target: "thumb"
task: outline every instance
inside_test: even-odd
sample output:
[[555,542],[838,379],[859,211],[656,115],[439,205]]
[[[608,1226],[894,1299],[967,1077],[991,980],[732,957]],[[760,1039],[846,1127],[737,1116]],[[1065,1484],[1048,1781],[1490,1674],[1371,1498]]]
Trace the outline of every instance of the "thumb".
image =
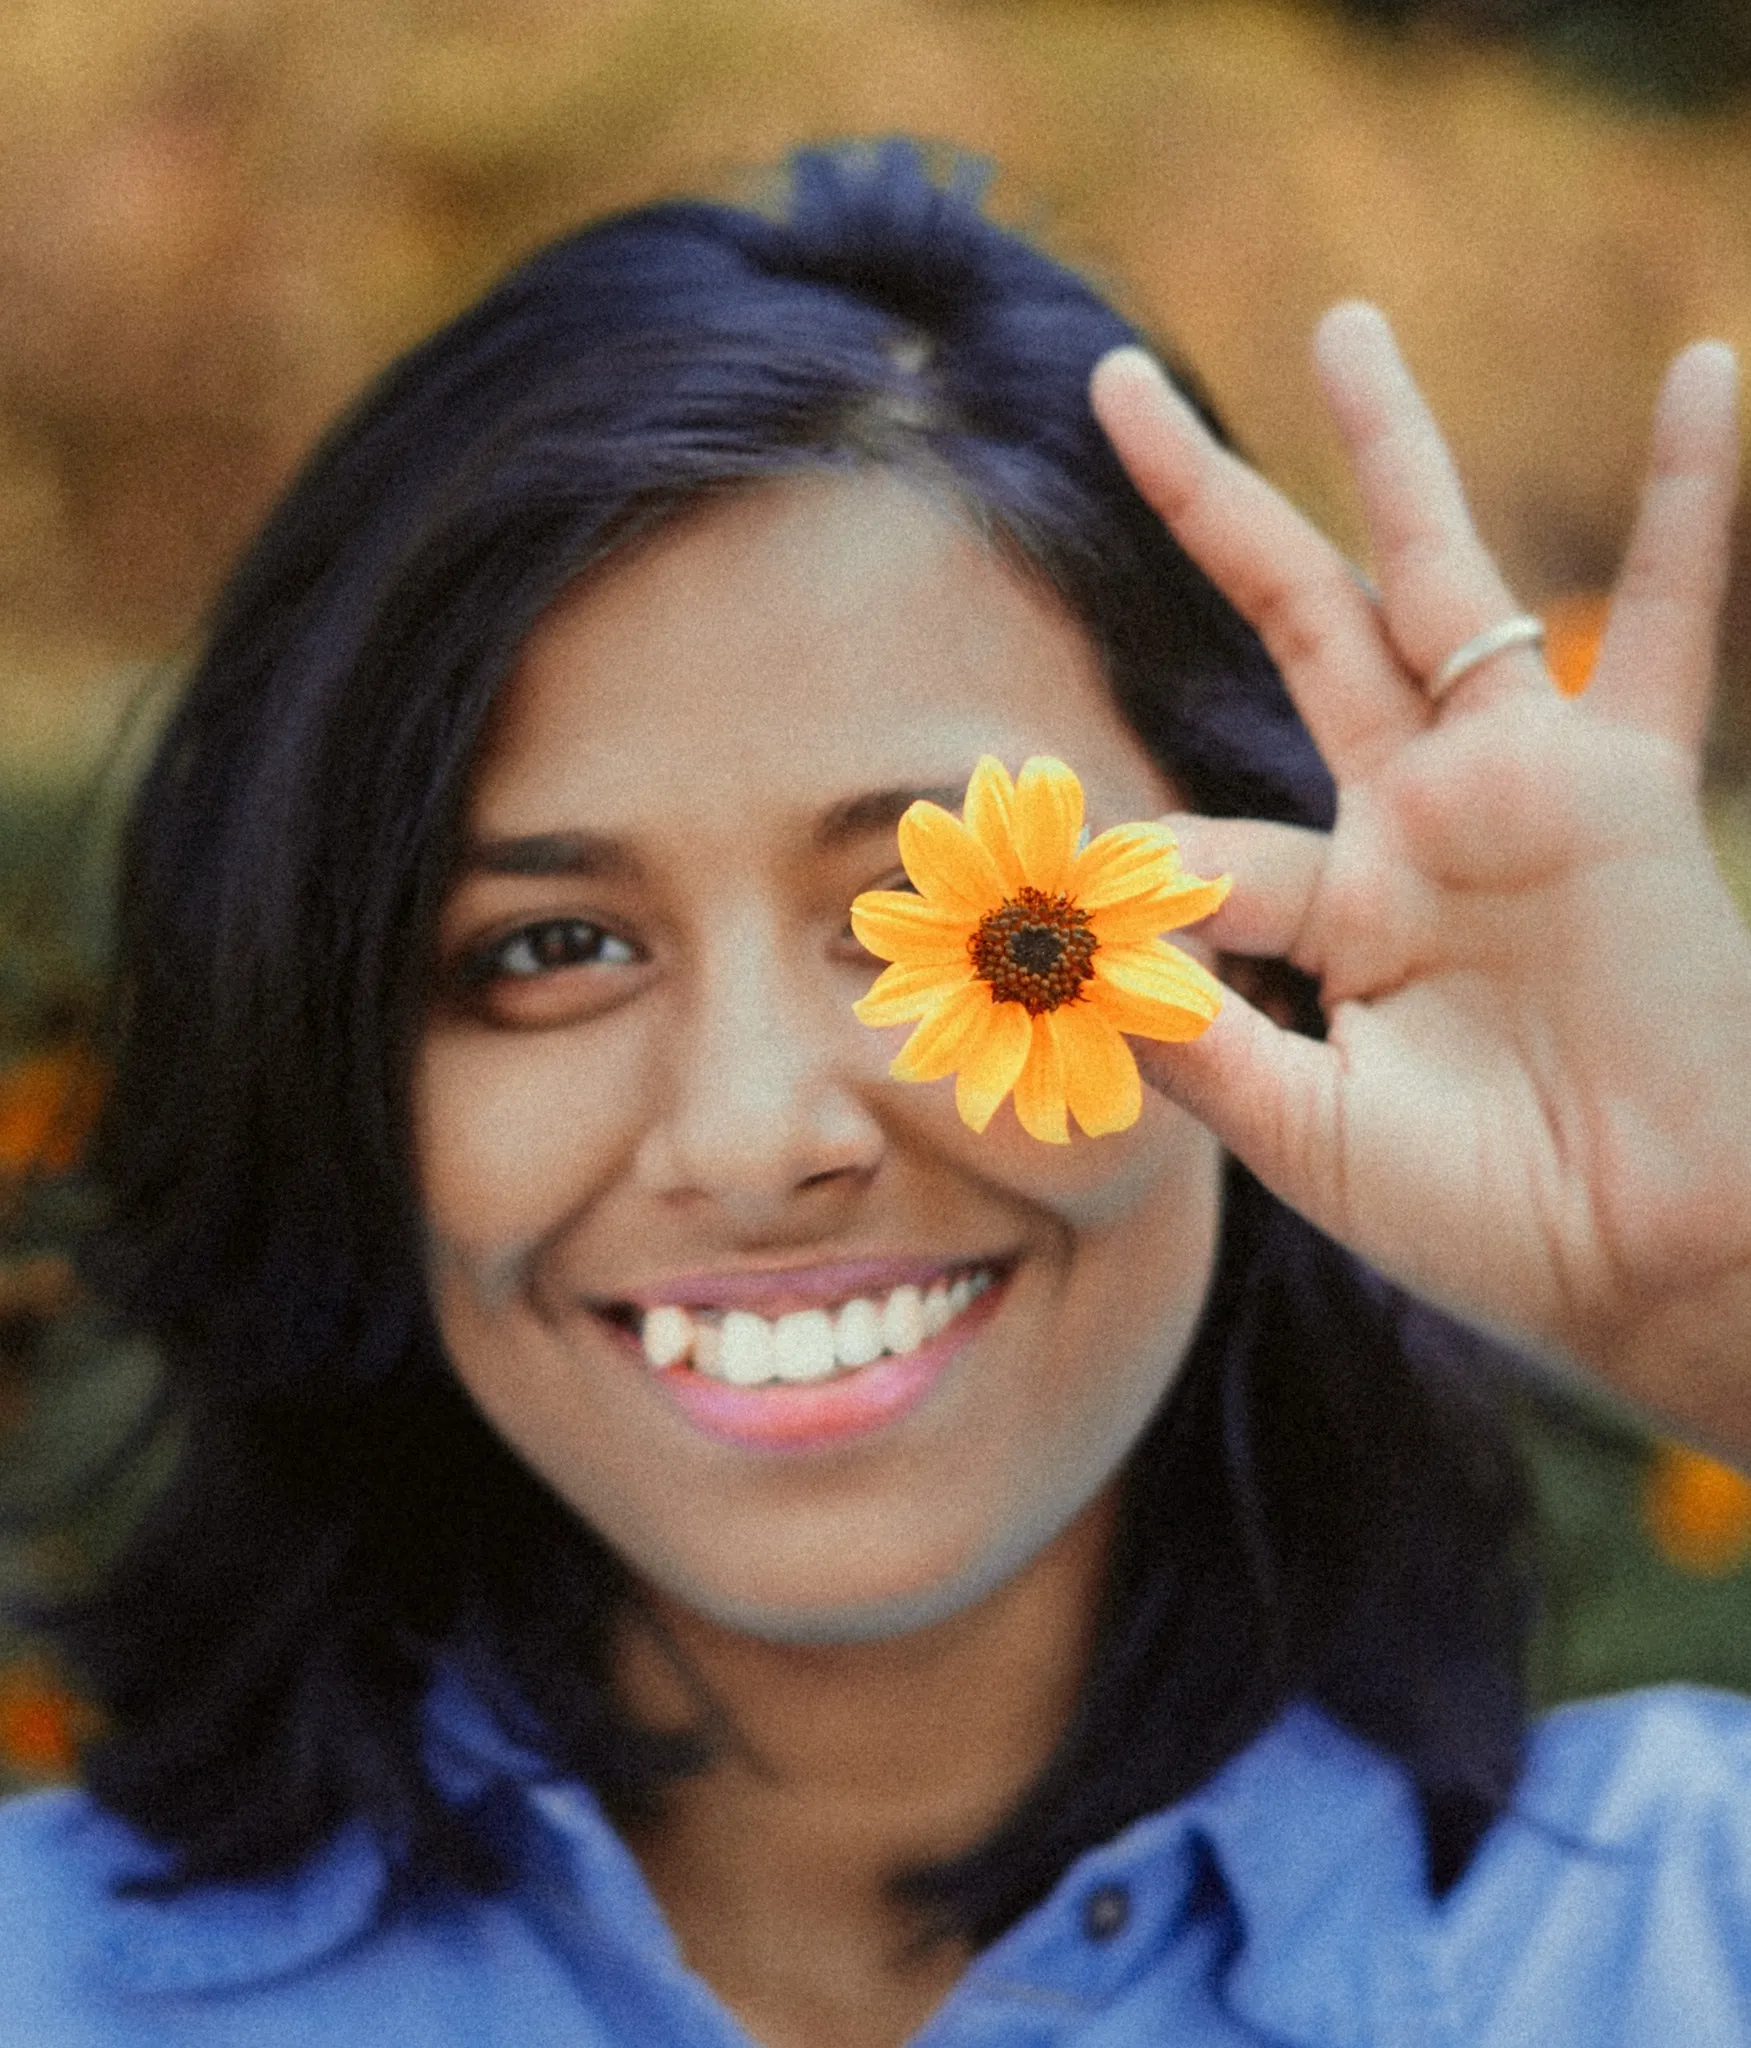
[[1195,1040],[1176,1044],[1130,1039],[1144,1082],[1191,1113],[1272,1192],[1325,1228],[1339,1207],[1338,1090],[1341,1078],[1337,1056],[1327,1044],[1279,1026],[1232,987],[1225,987],[1222,1008],[1208,1030]]

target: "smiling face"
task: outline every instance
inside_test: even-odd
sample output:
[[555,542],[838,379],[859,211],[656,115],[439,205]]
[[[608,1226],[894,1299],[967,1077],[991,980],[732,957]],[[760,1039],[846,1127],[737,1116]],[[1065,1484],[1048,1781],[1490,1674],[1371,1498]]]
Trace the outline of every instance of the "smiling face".
[[760,488],[692,512],[573,587],[533,632],[498,708],[472,791],[465,856],[441,919],[436,993],[415,1072],[415,1141],[437,1318],[458,1376],[501,1435],[659,1592],[721,1623],[782,1640],[850,1640],[912,1628],[962,1609],[1027,1565],[1102,1494],[1180,1366],[1215,1259],[1220,1162],[1209,1134],[1154,1094],[1129,1132],[1059,1148],[1027,1138],[1006,1106],[982,1137],[959,1122],[950,1080],[919,1087],[887,1077],[907,1027],[872,1032],[851,1016],[878,969],[846,927],[856,893],[897,883],[896,819],[912,794],[955,803],[981,753],[1061,756],[1083,779],[1092,829],[1162,812],[1173,793],[1112,706],[1089,641],[1061,610],[944,509],[894,478],[817,476]]

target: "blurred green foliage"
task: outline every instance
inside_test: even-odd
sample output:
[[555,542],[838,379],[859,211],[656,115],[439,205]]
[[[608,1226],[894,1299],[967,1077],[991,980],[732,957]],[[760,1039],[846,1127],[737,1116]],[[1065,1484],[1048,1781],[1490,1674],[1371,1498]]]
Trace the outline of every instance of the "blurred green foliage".
[[1697,113],[1723,106],[1751,90],[1751,13],[1742,0],[1341,0],[1341,11],[1356,19],[1400,32],[1436,32],[1522,44],[1572,78],[1599,87],[1636,109]]
[[1742,1510],[1707,1567],[1680,1565],[1654,1539],[1650,1512],[1657,1446],[1634,1421],[1578,1397],[1540,1395],[1516,1403],[1517,1432],[1538,1511],[1537,1536],[1543,1606],[1530,1665],[1531,1692],[1540,1705],[1674,1679],[1751,1691],[1751,1514]]

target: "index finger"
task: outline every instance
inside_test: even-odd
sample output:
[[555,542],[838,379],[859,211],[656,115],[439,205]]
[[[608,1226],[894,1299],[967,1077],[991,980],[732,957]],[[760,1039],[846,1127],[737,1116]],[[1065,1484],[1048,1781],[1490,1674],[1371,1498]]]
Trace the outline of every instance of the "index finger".
[[1136,487],[1188,553],[1260,635],[1328,765],[1340,781],[1364,775],[1428,723],[1428,710],[1388,646],[1374,603],[1344,555],[1255,471],[1215,441],[1157,364],[1140,348],[1113,350],[1095,366],[1090,402]]

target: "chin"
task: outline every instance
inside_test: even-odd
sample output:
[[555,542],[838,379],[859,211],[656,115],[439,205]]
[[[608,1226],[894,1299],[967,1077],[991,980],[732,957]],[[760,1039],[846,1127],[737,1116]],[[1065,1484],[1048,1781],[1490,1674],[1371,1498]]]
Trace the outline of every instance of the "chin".
[[843,1584],[787,1600],[750,1596],[720,1584],[677,1583],[672,1574],[652,1575],[665,1595],[717,1626],[770,1643],[810,1647],[849,1646],[896,1639],[932,1628],[972,1610],[1025,1570],[1088,1503],[1081,1498],[1069,1503],[1053,1503],[1010,1527],[969,1564],[916,1583],[859,1597],[856,1588]]

